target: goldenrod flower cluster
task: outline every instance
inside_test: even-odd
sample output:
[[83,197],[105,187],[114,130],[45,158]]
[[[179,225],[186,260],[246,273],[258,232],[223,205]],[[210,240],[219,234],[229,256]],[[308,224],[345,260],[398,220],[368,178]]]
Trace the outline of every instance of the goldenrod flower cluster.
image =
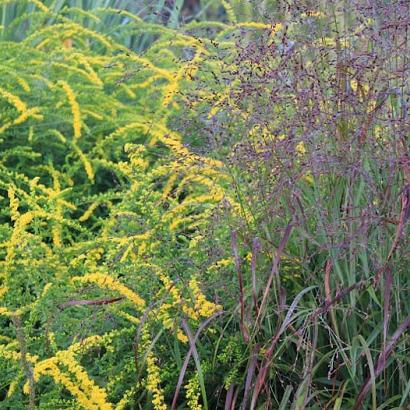
[[[160,385],[161,384],[160,369],[157,363],[157,360],[153,354],[152,350],[149,350],[146,358],[147,374],[146,387],[148,391],[152,394],[152,403],[155,410],[168,410],[164,400],[164,394],[162,389]],[[150,349],[151,342],[148,328],[145,325],[142,330],[142,349]]]
[[189,313],[191,317],[198,319],[201,317],[207,318],[211,316],[222,309],[222,306],[208,301],[205,296],[200,289],[197,279],[194,278],[189,281],[189,288],[193,295],[195,303],[194,309],[188,309],[186,313]]
[[16,196],[15,188],[11,186],[8,190],[8,196],[10,203],[10,214],[12,221],[16,221],[18,219],[19,215],[18,209],[19,205],[19,201],[17,197]]
[[199,402],[200,395],[199,388],[199,380],[198,375],[195,375],[195,376],[191,378],[187,384],[185,385],[188,408],[191,410],[202,410],[202,406]]
[[149,353],[147,360],[147,373],[148,373],[146,386],[148,391],[153,395],[152,403],[155,410],[166,410],[167,408],[164,402],[164,396],[162,390],[160,387],[161,378],[160,380],[160,369],[157,364],[157,360],[152,353]]
[[76,99],[74,92],[70,86],[66,81],[61,80],[58,83],[63,89],[67,95],[71,107],[73,118],[73,122],[74,140],[75,140],[81,137],[81,118],[80,107]]
[[30,117],[37,119],[41,119],[43,118],[41,114],[39,114],[39,108],[34,108],[28,109],[27,105],[17,96],[0,87],[0,96],[7,100],[8,102],[14,106],[19,113],[19,116],[13,120],[5,122],[4,124],[0,126],[0,134],[1,134],[14,125],[18,125],[23,123]]
[[[58,383],[62,384],[73,396],[77,398],[79,404],[86,409],[94,410],[112,410],[112,405],[106,401],[106,392],[92,381],[81,367],[76,362],[72,354],[66,351],[59,351],[56,357],[42,361],[35,366],[34,372],[34,376],[36,380],[42,375],[49,375]],[[58,365],[59,363],[67,368],[69,373],[62,372]],[[75,381],[71,380],[70,373],[75,377]],[[27,383],[24,390],[28,392]]]

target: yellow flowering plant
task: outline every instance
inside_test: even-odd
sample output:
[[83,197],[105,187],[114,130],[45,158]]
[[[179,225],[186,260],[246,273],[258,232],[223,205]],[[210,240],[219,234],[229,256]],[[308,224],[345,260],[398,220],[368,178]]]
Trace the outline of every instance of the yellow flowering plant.
[[[2,376],[1,395],[5,391],[4,405],[12,407],[21,402],[30,407],[104,409],[124,408],[139,400],[147,400],[147,406],[163,409],[170,399],[180,370],[173,361],[157,364],[165,358],[166,344],[172,343],[176,356],[189,349],[189,336],[181,324],[186,319],[194,330],[205,320],[221,312],[222,305],[213,300],[214,292],[202,285],[203,257],[196,252],[201,230],[206,228],[213,211],[224,201],[236,209],[235,201],[225,189],[230,179],[220,161],[193,151],[185,143],[183,135],[171,127],[172,120],[182,113],[183,93],[195,75],[205,76],[206,58],[212,51],[212,43],[193,34],[195,24],[179,31],[148,23],[133,15],[121,14],[127,23],[111,37],[93,30],[93,22],[117,11],[108,9],[82,13],[74,8],[56,13],[43,2],[15,0],[19,7],[25,2],[34,10],[5,26],[0,44],[0,67],[3,80],[0,90],[0,369]],[[155,41],[142,53],[133,52],[121,42],[121,35],[137,34],[145,30],[151,33]],[[144,325],[162,337],[152,337],[149,350],[146,339],[143,364],[135,367],[135,336]],[[188,389],[187,399],[191,408],[201,408],[197,384],[193,381]],[[13,29],[29,19],[34,24],[16,42]],[[221,32],[229,27],[223,24],[216,29]],[[160,372],[168,372],[168,380]],[[148,390],[152,399],[144,397]]]

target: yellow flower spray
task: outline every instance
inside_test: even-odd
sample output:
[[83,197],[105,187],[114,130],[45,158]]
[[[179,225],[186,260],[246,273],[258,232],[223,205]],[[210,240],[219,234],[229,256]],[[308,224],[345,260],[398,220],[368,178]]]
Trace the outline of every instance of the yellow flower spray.
[[188,408],[191,410],[202,410],[202,406],[199,402],[200,394],[199,387],[199,379],[197,374],[189,380],[189,382],[185,385]]
[[81,118],[80,107],[76,99],[74,92],[70,86],[66,81],[61,80],[56,83],[61,86],[67,95],[71,107],[73,118],[73,123],[74,141],[81,137]]
[[[150,350],[147,355],[146,359],[147,369],[147,374],[146,387],[148,391],[152,394],[152,403],[155,410],[168,410],[164,400],[164,394],[160,385],[161,384],[160,369],[158,365],[157,360],[152,351]],[[142,348],[147,349],[151,349],[150,343],[151,343],[148,327],[144,326],[142,330]]]

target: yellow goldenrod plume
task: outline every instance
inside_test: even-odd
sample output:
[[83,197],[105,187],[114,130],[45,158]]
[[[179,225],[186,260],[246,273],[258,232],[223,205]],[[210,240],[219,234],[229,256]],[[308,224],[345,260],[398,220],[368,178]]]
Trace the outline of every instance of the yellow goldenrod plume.
[[80,107],[77,101],[74,93],[72,89],[66,81],[60,80],[58,83],[63,89],[67,95],[71,108],[73,117],[73,121],[74,141],[81,137],[81,120]]

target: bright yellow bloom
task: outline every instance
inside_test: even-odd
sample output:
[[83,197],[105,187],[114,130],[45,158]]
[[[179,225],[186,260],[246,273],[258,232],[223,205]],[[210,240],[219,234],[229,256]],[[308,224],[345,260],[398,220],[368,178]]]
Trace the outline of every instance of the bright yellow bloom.
[[91,163],[87,157],[78,146],[74,141],[73,143],[73,147],[75,151],[79,157],[81,161],[82,162],[88,178],[92,183],[94,180],[94,171],[92,166]]
[[68,83],[61,79],[58,83],[63,89],[67,95],[71,108],[73,116],[73,122],[74,140],[75,140],[81,137],[81,118],[80,107],[76,99],[74,92]]
[[22,376],[20,373],[10,384],[7,394],[7,397],[11,397],[15,392],[18,385],[19,384],[22,377]]
[[19,201],[15,194],[15,187],[10,187],[8,190],[8,196],[10,203],[10,213],[12,221],[16,221],[18,219],[19,215],[18,209],[19,205]]
[[88,208],[84,213],[79,219],[80,222],[83,222],[89,219],[95,210],[101,203],[98,201],[96,201],[88,207]]
[[160,374],[160,369],[157,364],[157,360],[151,351],[147,358],[147,373],[148,373],[146,385],[147,390],[153,395],[152,402],[155,410],[167,410],[167,406],[165,405],[163,392],[160,386],[161,381]]
[[191,410],[202,410],[202,406],[199,402],[200,395],[199,388],[199,382],[198,375],[195,375],[194,377],[190,379],[188,383],[185,385],[186,393],[186,397],[188,400],[188,408]]
[[16,109],[21,113],[27,111],[27,107],[25,103],[18,97],[7,91],[2,88],[0,88],[0,95],[4,98],[10,103],[15,106]]
[[303,141],[302,141],[298,143],[295,148],[297,153],[302,155],[306,153],[306,149]]
[[8,250],[6,260],[10,260],[14,257],[15,249],[19,244],[22,235],[25,229],[35,217],[36,213],[29,211],[20,216],[16,222],[11,238],[7,245]]
[[[107,394],[104,389],[96,385],[94,381],[90,379],[86,372],[75,359],[75,354],[82,352],[86,349],[102,342],[104,340],[99,336],[92,336],[79,343],[72,344],[69,349],[57,352],[56,356],[40,361],[35,360],[35,365],[33,371],[34,380],[38,381],[41,376],[48,375],[52,377],[56,383],[63,385],[76,399],[79,405],[88,410],[112,410],[112,405],[107,400]],[[24,386],[23,391],[28,394],[28,381]],[[32,360],[29,355],[29,360]]]
[[68,371],[73,375],[74,375],[81,388],[95,405],[97,409],[102,410],[111,410],[112,408],[111,404],[107,403],[107,395],[105,390],[96,385],[88,376],[84,369],[77,363],[72,352],[68,351],[61,351],[56,354],[56,357],[60,363],[67,367]]
[[222,309],[222,306],[215,304],[211,302],[207,301],[204,295],[201,291],[199,287],[198,281],[194,278],[189,281],[189,288],[192,292],[194,296],[195,302],[195,311],[199,313],[199,315],[206,318],[211,316],[218,311]]
[[37,0],[28,0],[32,3],[36,5],[36,7],[37,7],[42,11],[48,13],[49,11],[49,10],[41,1]]
[[7,122],[0,126],[0,134],[9,128],[14,125],[18,125],[26,121],[30,117],[37,119],[42,119],[42,117],[39,113],[39,108],[34,108],[28,109],[25,103],[17,96],[11,93],[0,87],[0,97],[3,97],[5,99],[16,108],[20,115],[12,121]]
[[181,329],[178,329],[177,332],[176,337],[177,335],[177,339],[183,343],[187,343],[189,340],[187,336],[185,334]]

